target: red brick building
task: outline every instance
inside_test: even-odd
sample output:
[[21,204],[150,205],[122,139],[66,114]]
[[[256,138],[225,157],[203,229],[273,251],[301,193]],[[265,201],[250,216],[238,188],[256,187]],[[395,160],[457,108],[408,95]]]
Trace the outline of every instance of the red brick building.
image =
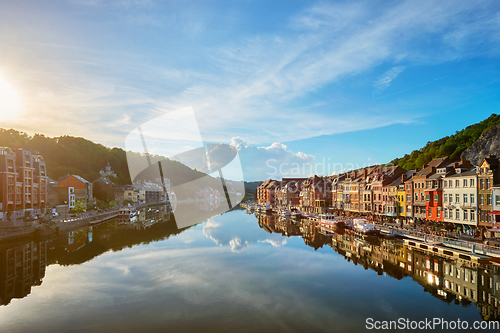
[[30,151],[22,149],[13,150],[7,147],[2,147],[0,151],[0,220],[2,224],[15,226],[22,225],[27,225],[33,217],[43,215],[47,206],[47,176],[45,163],[41,155],[32,155]]
[[72,208],[71,201],[68,196],[72,189],[74,189],[74,200],[76,201],[83,200],[86,205],[93,203],[93,188],[92,184],[80,176],[76,175],[68,175],[57,184],[58,194],[59,192],[59,199],[58,197],[59,204],[69,204],[70,208]]

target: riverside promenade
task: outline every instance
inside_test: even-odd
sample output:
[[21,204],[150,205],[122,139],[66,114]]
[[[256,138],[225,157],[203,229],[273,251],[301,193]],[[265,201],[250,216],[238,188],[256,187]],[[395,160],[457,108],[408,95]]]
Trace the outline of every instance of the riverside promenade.
[[66,218],[62,217],[47,223],[35,224],[25,227],[6,227],[0,229],[0,241],[6,241],[20,239],[36,235],[41,236],[50,236],[50,235],[68,231],[85,226],[110,220],[117,217],[119,213],[118,209],[112,211],[97,213],[85,213],[77,217]]
[[394,235],[413,239],[434,245],[439,245],[471,253],[500,258],[500,247],[487,245],[478,242],[462,240],[447,237],[439,236],[402,228],[378,225],[377,228],[384,234]]

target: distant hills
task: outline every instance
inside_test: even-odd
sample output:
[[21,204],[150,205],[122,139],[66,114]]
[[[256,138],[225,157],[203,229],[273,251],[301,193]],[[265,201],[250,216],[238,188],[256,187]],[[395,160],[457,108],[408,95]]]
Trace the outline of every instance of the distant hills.
[[[74,174],[79,175],[91,182],[100,177],[99,171],[105,167],[108,162],[117,176],[110,179],[120,185],[131,184],[126,153],[122,148],[110,148],[80,137],[64,136],[51,138],[40,134],[31,135],[12,129],[0,129],[0,147],[21,148],[29,150],[33,153],[42,155],[47,166],[48,176],[55,180],[68,174]],[[215,188],[220,187],[220,180],[213,178],[202,172],[191,168],[175,160],[166,159],[161,156],[151,156],[151,162],[162,161],[163,170],[169,170],[165,177],[170,178],[171,184],[173,186],[189,183],[195,180],[202,178],[196,185],[188,184],[184,187],[186,194],[177,193],[179,199],[188,197],[188,193],[194,193],[202,187],[210,187]],[[245,183],[246,195],[251,197],[260,182]],[[147,178],[154,179],[155,171],[153,167],[149,176],[147,170],[142,174]],[[226,185],[231,185],[231,181],[226,180]],[[140,158],[138,153],[135,157]]]
[[461,155],[478,140],[482,133],[500,124],[500,115],[492,114],[490,117],[478,123],[468,126],[452,135],[433,141],[428,142],[423,148],[414,151],[401,158],[397,158],[391,161],[389,164],[398,165],[407,170],[421,168],[435,158],[448,156],[453,160],[459,160],[465,157],[475,164],[475,160],[471,160],[471,153]]
[[[99,171],[105,167],[108,162],[118,177],[111,177],[113,181],[122,185],[131,183],[128,167],[126,152],[120,148],[110,148],[105,146],[80,137],[64,136],[51,138],[47,137],[42,134],[37,134],[30,136],[26,133],[11,129],[0,129],[0,146],[5,146],[13,149],[18,148],[23,148],[29,150],[33,153],[42,155],[47,166],[48,176],[56,180],[59,178],[68,174],[76,174],[81,176],[90,181],[92,181],[100,177]],[[206,174],[192,169],[179,162],[171,160],[165,162],[173,173],[179,175],[179,179],[170,179],[173,186],[206,176]],[[157,160],[160,157],[154,156]]]

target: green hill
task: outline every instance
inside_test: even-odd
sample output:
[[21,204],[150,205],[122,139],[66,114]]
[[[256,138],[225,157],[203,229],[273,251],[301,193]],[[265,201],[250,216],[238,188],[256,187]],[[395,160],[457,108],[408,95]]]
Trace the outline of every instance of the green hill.
[[492,114],[490,117],[478,123],[469,126],[461,130],[450,136],[445,137],[435,141],[429,142],[422,148],[414,151],[401,158],[397,158],[391,161],[389,164],[398,165],[407,170],[418,168],[421,168],[435,158],[448,156],[453,160],[459,160],[461,154],[475,142],[484,131],[500,123],[500,115]]
[[[128,167],[126,154],[124,150],[120,148],[110,148],[79,137],[64,136],[52,138],[47,137],[41,134],[37,134],[30,136],[26,133],[10,129],[8,130],[0,128],[0,147],[21,148],[29,150],[33,153],[39,154],[43,156],[47,166],[48,176],[56,180],[59,178],[68,174],[76,174],[81,176],[90,181],[92,181],[100,177],[99,171],[104,168],[109,161],[110,165],[118,177],[112,180],[122,185],[131,183]],[[171,174],[177,175],[171,182],[173,186],[191,181],[205,176],[207,174],[191,169],[179,162],[171,160],[167,160],[168,168]],[[159,160],[159,156],[152,156],[152,159]]]

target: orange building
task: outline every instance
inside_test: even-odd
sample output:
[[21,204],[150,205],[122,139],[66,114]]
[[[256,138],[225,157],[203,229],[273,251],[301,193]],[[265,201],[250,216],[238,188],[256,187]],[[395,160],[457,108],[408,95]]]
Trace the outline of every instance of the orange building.
[[59,196],[58,197],[59,204],[68,204],[70,209],[72,206],[72,199],[67,198],[71,195],[71,189],[73,189],[74,197],[75,202],[83,199],[86,207],[89,204],[93,203],[93,188],[92,184],[80,176],[76,175],[68,175],[58,183],[57,187]]

